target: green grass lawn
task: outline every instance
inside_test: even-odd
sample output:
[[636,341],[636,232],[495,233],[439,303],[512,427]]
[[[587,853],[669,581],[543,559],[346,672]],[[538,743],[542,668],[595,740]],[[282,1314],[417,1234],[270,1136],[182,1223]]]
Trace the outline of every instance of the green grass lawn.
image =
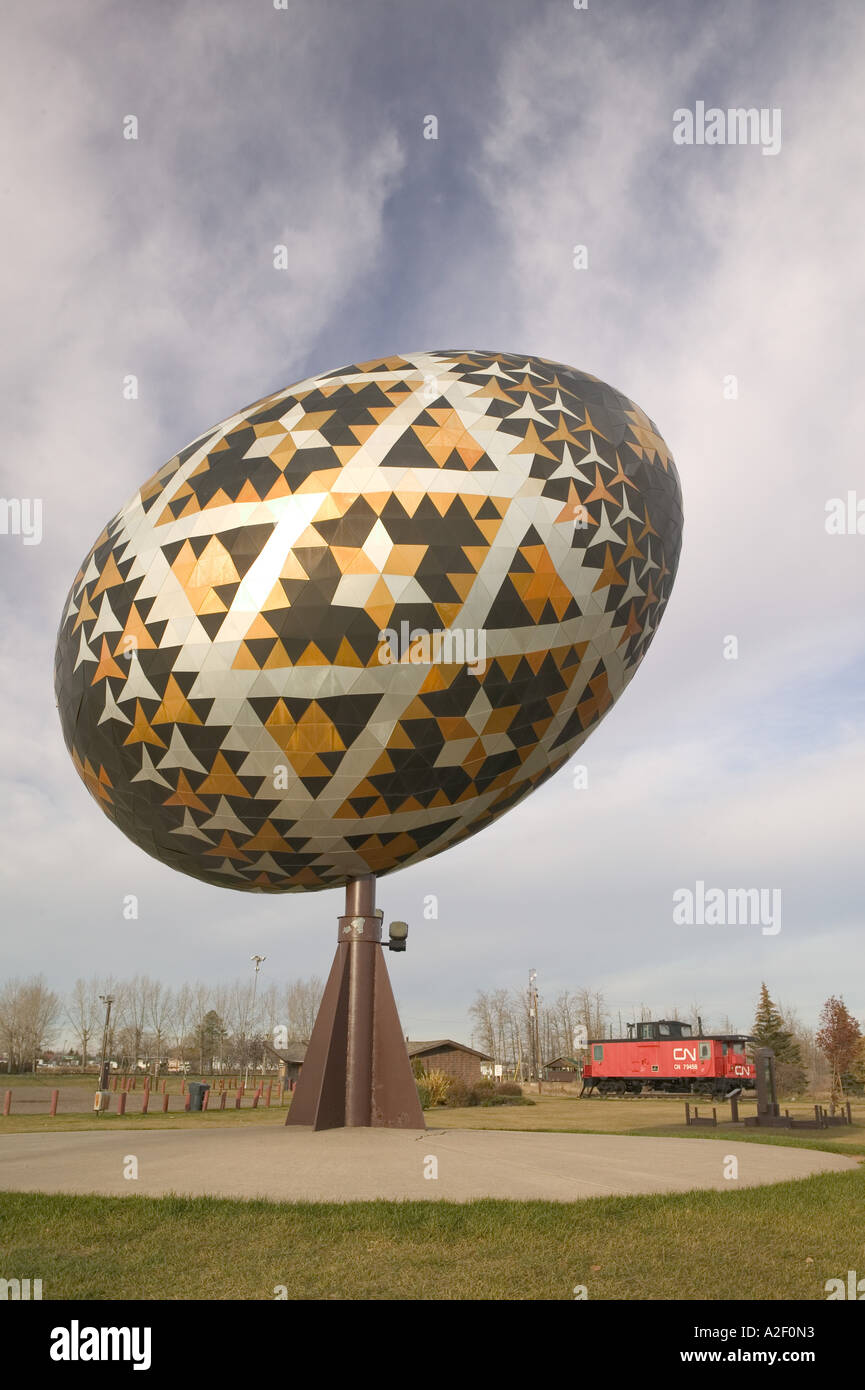
[[853,1216],[863,1208],[865,1177],[858,1171],[739,1191],[591,1199],[571,1204],[485,1200],[462,1204],[435,1202],[274,1203],[203,1198],[111,1198],[19,1193],[0,1194],[0,1271],[6,1277],[41,1277],[44,1299],[273,1299],[276,1286],[285,1286],[289,1299],[532,1300],[573,1298],[574,1285],[586,1285],[589,1299],[825,1299],[824,1282],[865,1266],[862,1226]]
[[[533,1107],[512,1109],[504,1106],[488,1109],[473,1107],[455,1109],[437,1108],[426,1112],[427,1127],[447,1129],[479,1129],[626,1134],[634,1136],[718,1139],[786,1145],[865,1155],[865,1106],[853,1107],[854,1124],[822,1130],[759,1130],[725,1127],[722,1120],[729,1115],[729,1106],[717,1105],[719,1127],[686,1128],[684,1124],[684,1103],[682,1099],[669,1097],[649,1097],[581,1099],[567,1096],[534,1095],[527,1089],[536,1103]],[[813,1106],[805,1102],[791,1102],[787,1107],[794,1116],[802,1118],[813,1114]],[[742,1118],[756,1114],[756,1101],[746,1101],[739,1106]],[[701,1114],[711,1114],[711,1106],[698,1103]]]
[[[587,1285],[589,1299],[824,1299],[824,1280],[865,1268],[865,1235],[857,1216],[865,1206],[865,1169],[740,1191],[589,1199],[570,1204],[486,1200],[463,1204],[436,1202],[271,1203],[202,1198],[159,1198],[0,1193],[0,1276],[42,1278],[44,1298],[271,1299],[283,1284],[290,1299],[571,1299],[575,1285]],[[865,1127],[799,1132],[683,1128],[683,1102],[669,1098],[579,1100],[566,1096],[541,1096],[534,1107],[435,1109],[425,1115],[430,1130],[487,1129],[653,1135],[781,1144],[865,1155]],[[91,1113],[0,1117],[0,1157],[3,1133],[92,1129],[122,1130],[284,1124],[285,1108],[95,1116]],[[802,1102],[790,1110],[804,1114],[809,1108]]]

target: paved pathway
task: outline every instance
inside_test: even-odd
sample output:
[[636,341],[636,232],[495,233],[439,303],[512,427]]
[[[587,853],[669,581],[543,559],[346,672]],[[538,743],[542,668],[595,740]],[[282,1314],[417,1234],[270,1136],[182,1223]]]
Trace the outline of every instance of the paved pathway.
[[[726,1190],[857,1168],[855,1158],[805,1149],[700,1139],[643,1138],[613,1135],[454,1130],[404,1131],[360,1128],[322,1132],[277,1126],[232,1129],[16,1134],[0,1136],[0,1190],[157,1195],[169,1193],[296,1200],[443,1199],[461,1201],[484,1197],[568,1201],[589,1196],[686,1191],[700,1187]],[[723,1177],[728,1154],[738,1158],[738,1180]],[[138,1159],[138,1179],[123,1178],[129,1155]],[[435,1168],[430,1159],[437,1159],[437,1178],[423,1176]]]

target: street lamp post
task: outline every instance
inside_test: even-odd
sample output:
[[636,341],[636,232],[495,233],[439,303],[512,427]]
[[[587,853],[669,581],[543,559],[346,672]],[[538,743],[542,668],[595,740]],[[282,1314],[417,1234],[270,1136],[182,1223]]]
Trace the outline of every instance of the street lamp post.
[[100,1001],[104,1003],[106,1007],[98,1085],[99,1091],[104,1091],[107,1087],[107,1076],[109,1064],[107,1053],[111,1007],[114,1001],[114,996],[108,995],[104,996],[100,995]]
[[536,985],[537,971],[532,969],[529,974],[529,983],[531,1046],[535,1075],[538,1087],[538,1094],[541,1094],[542,1087],[541,1076],[541,1061],[539,1023],[539,1009],[538,994]]
[[[255,1011],[257,992],[257,986],[258,978],[262,962],[266,960],[266,956],[255,954],[250,959],[255,963],[254,986],[252,1006],[252,1022],[254,1027],[255,1021]],[[245,1084],[248,1084],[249,1062],[247,1062],[245,1078]]]

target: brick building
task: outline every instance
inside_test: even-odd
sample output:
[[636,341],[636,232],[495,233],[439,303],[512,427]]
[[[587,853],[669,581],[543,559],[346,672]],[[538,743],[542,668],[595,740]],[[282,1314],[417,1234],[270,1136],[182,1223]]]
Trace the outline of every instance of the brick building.
[[582,1077],[582,1064],[580,1060],[572,1057],[562,1056],[551,1060],[544,1065],[543,1080],[566,1083],[578,1083]]
[[407,1040],[409,1058],[414,1062],[416,1058],[420,1059],[423,1069],[428,1072],[439,1071],[459,1078],[471,1086],[481,1080],[481,1063],[493,1060],[486,1054],[449,1039],[439,1039],[430,1041],[415,1041]]
[[[481,1063],[492,1061],[486,1054],[449,1039],[440,1039],[430,1041],[407,1041],[408,1056],[414,1062],[415,1058],[420,1058],[424,1071],[441,1071],[461,1079],[471,1085],[481,1080]],[[286,1048],[276,1048],[266,1043],[266,1051],[279,1062],[279,1077],[283,1083],[296,1082],[300,1075],[307,1050],[307,1044],[302,1042],[290,1042]]]
[[278,1060],[278,1072],[279,1078],[283,1085],[296,1082],[300,1074],[307,1048],[307,1044],[302,1042],[289,1042],[286,1048],[276,1048],[269,1044],[265,1044],[265,1051]]

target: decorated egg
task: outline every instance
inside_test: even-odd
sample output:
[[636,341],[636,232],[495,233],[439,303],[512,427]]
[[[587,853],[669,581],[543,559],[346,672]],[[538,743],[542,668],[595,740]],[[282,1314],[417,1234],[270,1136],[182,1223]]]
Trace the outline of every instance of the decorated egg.
[[64,737],[77,770],[102,809],[132,841],[166,864],[217,886],[269,892],[325,889],[364,873],[382,874],[441,852],[497,819],[568,761],[627,685],[653,638],[673,585],[681,543],[681,492],[674,461],[652,421],[629,399],[589,374],[541,358],[462,349],[393,356],[324,373],[263,398],[201,435],[156,472],[102,530],[73,581],[60,626],[56,655],[56,693]]

